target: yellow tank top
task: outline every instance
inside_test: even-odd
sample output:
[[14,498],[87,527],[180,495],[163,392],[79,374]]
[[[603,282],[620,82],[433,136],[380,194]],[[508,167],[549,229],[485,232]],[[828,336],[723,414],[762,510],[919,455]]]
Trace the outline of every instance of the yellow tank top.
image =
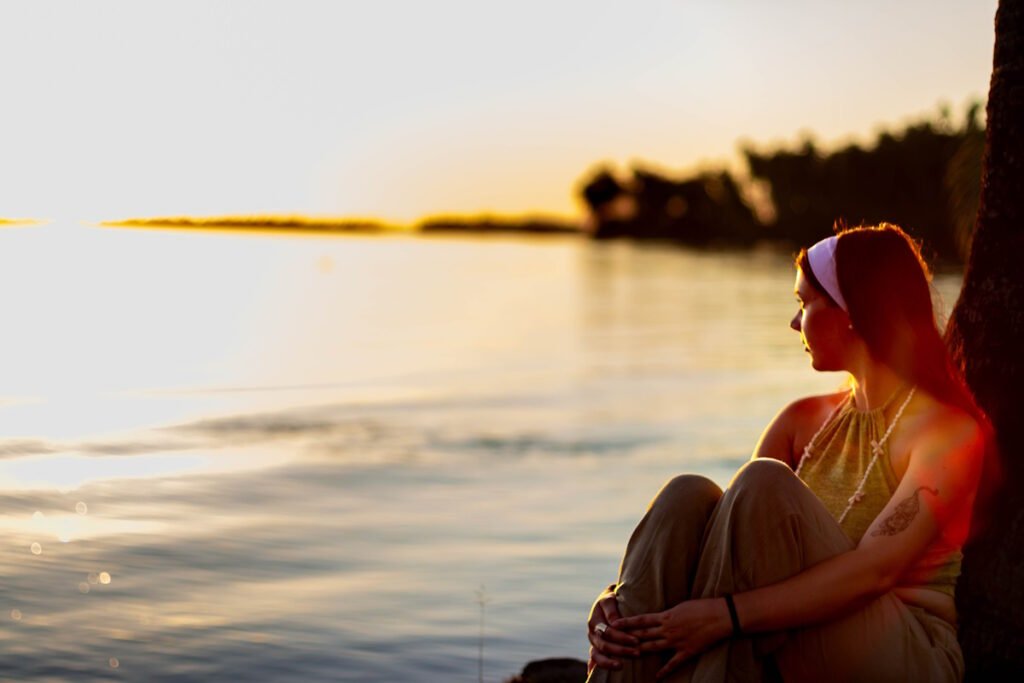
[[[897,397],[902,401],[907,399],[907,390],[899,391],[882,406],[870,411],[856,410],[852,391],[842,401],[812,441],[809,455],[802,459],[797,474],[821,500],[851,540],[857,544],[870,525],[892,497],[899,483],[890,463],[886,436],[885,411]],[[928,588],[953,596],[956,580],[959,575],[962,556],[959,547],[951,544],[942,533],[900,580],[900,585]],[[862,497],[851,506],[850,501],[873,458],[872,443],[880,444],[879,456],[869,472],[861,490]]]

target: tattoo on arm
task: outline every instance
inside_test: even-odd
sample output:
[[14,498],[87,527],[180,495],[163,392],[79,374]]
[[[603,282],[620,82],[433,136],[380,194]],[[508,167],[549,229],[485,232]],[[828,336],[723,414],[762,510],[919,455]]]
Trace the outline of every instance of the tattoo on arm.
[[919,491],[926,490],[937,497],[938,491],[930,487],[920,486],[911,495],[897,505],[891,514],[881,522],[879,526],[872,530],[871,535],[876,536],[884,535],[892,536],[908,528],[920,510]]

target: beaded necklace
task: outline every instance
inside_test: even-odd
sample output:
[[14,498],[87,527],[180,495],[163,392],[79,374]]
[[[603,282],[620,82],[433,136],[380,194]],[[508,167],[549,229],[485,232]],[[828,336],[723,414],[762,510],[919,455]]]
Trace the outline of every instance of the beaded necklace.
[[[853,507],[863,499],[866,482],[869,475],[875,464],[882,453],[883,447],[913,396],[917,388],[912,388],[891,421],[881,439],[871,441],[872,457],[852,496],[848,500],[848,504],[837,521],[841,524]],[[833,419],[847,402],[853,398],[852,389],[848,398],[842,401],[836,406],[809,441],[804,450],[795,472],[799,476],[805,462],[813,457],[812,447],[825,428]],[[883,406],[883,410],[902,389],[901,387]]]

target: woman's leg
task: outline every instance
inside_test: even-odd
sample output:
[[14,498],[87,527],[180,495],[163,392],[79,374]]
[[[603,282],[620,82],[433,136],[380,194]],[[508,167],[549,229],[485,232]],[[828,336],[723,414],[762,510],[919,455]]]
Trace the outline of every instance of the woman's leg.
[[920,608],[906,605],[891,592],[873,601],[860,610],[844,617],[818,626],[794,631],[775,655],[778,668],[784,675],[787,682],[821,681],[825,675],[831,681],[863,681],[877,683],[913,681],[956,682],[962,679],[964,670],[963,661],[955,630],[950,624]]
[[[778,582],[830,557],[852,549],[854,545],[813,492],[808,489],[784,463],[769,459],[758,459],[743,465],[730,483],[708,526],[706,539],[691,594],[693,598],[716,597]],[[785,634],[768,634],[754,638],[730,639],[718,645],[684,667],[680,680],[707,681],[759,681],[773,676],[774,663],[770,655],[785,642]]]
[[[890,592],[850,615],[828,623],[795,631],[728,640],[705,653],[683,671],[680,680],[707,681],[757,681],[780,672],[786,681],[811,680],[957,680],[957,652],[951,655],[949,649],[957,644],[939,624],[921,622],[935,617],[915,613]],[[744,466],[733,479],[710,520],[693,586],[692,597],[713,597],[769,585],[855,547],[817,497],[784,464],[771,460],[756,460]]]
[[[700,555],[700,548],[708,522],[722,494],[721,489],[707,478],[695,475],[681,475],[670,480],[656,496],[630,538],[620,568],[615,592],[620,615],[627,616],[664,610],[688,598],[692,591],[693,579]],[[654,676],[667,659],[663,655],[654,654],[635,659],[624,659],[622,669],[618,671],[595,669],[587,680],[591,683],[641,683],[654,680]]]

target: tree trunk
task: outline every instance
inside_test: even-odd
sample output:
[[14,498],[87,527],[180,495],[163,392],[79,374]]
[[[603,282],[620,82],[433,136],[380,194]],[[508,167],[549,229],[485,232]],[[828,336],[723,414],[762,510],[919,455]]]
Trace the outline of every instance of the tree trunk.
[[952,349],[980,403],[993,420],[1003,471],[987,523],[978,529],[966,547],[962,573],[957,590],[960,639],[966,659],[968,680],[1024,680],[1024,487],[1024,415],[1021,410],[1024,385],[1024,0],[1000,0],[996,15],[994,60],[987,109],[987,131],[979,210],[963,287],[946,332]]

